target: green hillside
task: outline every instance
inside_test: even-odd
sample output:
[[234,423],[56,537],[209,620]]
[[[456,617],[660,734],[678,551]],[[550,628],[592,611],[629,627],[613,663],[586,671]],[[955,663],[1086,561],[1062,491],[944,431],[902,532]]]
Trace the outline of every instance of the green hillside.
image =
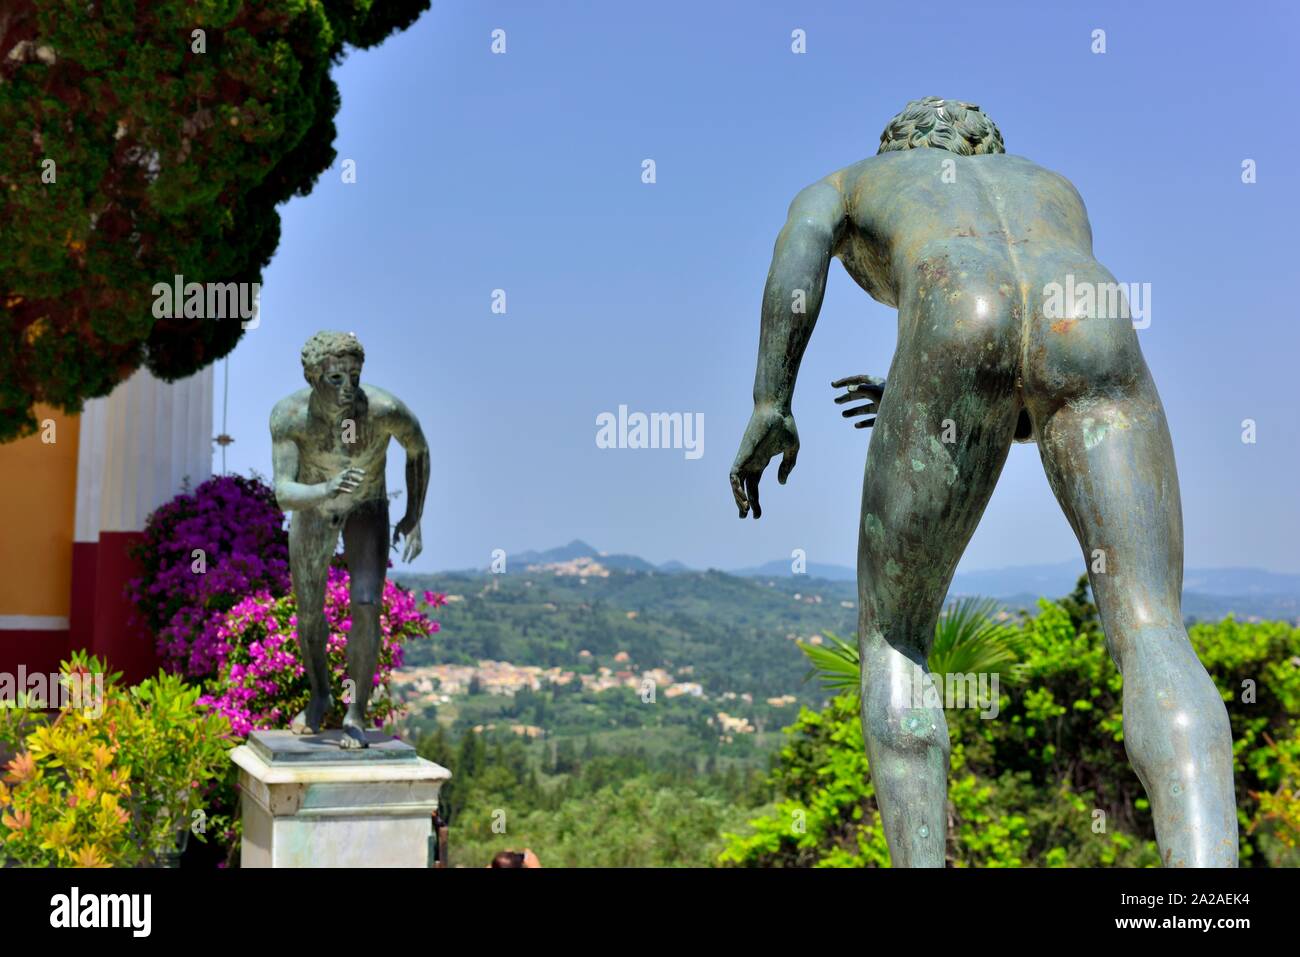
[[[750,580],[715,571],[671,574],[611,571],[608,577],[582,577],[547,572],[500,575],[459,573],[403,576],[406,587],[447,593],[456,597],[436,614],[444,629],[432,644],[410,649],[407,666],[445,662],[471,664],[481,659],[590,670],[625,651],[631,660],[619,666],[631,670],[691,668],[690,677],[710,695],[747,692],[758,698],[793,694],[810,703],[823,699],[817,689],[803,680],[808,667],[792,638],[807,638],[828,629],[846,635],[856,631],[856,588],[850,583],[800,579]],[[591,660],[578,657],[582,650],[591,652]]]

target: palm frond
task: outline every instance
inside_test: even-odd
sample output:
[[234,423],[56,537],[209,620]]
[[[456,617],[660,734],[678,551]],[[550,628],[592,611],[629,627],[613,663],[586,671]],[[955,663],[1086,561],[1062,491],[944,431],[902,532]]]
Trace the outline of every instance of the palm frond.
[[1018,660],[1017,630],[1012,626],[994,619],[999,604],[992,598],[965,597],[949,605],[937,623],[934,642],[927,661],[934,674],[971,674],[1008,672]]
[[[999,674],[1003,680],[1016,680],[1020,654],[1018,629],[1012,624],[994,619],[999,604],[992,598],[964,597],[950,604],[939,618],[928,662],[932,674],[938,679],[947,674]],[[819,678],[826,689],[835,693],[860,690],[861,666],[858,647],[829,632],[823,632],[830,645],[816,645],[800,641],[796,643],[809,660],[811,668],[807,678]]]
[[818,676],[825,688],[838,694],[847,691],[858,691],[860,683],[860,660],[858,646],[847,643],[830,631],[822,634],[831,644],[827,646],[817,645],[800,641],[795,643],[808,658],[812,666],[805,680]]

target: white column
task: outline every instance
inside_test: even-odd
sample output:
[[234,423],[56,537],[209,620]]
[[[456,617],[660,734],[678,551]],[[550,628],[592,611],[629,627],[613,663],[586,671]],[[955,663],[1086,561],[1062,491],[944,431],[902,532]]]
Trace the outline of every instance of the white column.
[[96,542],[101,531],[141,531],[150,512],[179,493],[187,477],[191,490],[212,475],[213,403],[213,368],[211,364],[193,376],[175,383],[165,383],[141,368],[106,397],[87,401],[81,415],[74,542]]

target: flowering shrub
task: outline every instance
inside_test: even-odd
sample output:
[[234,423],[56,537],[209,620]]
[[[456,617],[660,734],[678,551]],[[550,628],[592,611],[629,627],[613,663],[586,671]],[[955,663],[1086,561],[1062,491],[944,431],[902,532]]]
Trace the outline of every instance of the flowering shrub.
[[244,597],[263,590],[282,595],[289,590],[288,544],[283,514],[277,506],[272,488],[256,477],[218,476],[202,483],[191,493],[182,493],[150,515],[142,540],[133,553],[144,569],[143,575],[129,583],[127,591],[141,622],[157,637],[158,649],[169,670],[195,678],[207,678],[217,673],[217,631],[223,614]]
[[[148,865],[178,850],[178,838],[190,828],[205,784],[228,770],[229,724],[222,716],[195,709],[199,689],[187,686],[179,677],[163,673],[130,689],[118,685],[119,674],[105,676],[103,701],[88,704],[84,698],[68,700],[52,720],[41,710],[19,706],[0,708],[0,743],[18,755],[6,764],[0,788],[0,860],[26,866],[67,866],[92,867]],[[104,674],[105,666],[80,651],[60,668],[65,675]]]
[[[285,728],[308,702],[310,690],[298,647],[296,604],[292,595],[276,597],[266,591],[240,600],[216,625],[214,654],[218,677],[208,685],[214,690],[199,701],[227,716],[236,735],[246,736],[251,730]],[[413,594],[386,580],[380,617],[381,646],[373,685],[386,691],[392,671],[402,666],[404,641],[434,634],[440,626],[420,612]],[[340,567],[331,567],[327,583],[325,613],[328,628],[327,654],[334,705],[325,722],[337,725],[345,714],[346,644],[351,626],[348,573]],[[371,709],[376,727],[382,726],[397,710],[385,692],[372,698]],[[425,592],[424,600],[434,608],[446,603],[443,595]]]

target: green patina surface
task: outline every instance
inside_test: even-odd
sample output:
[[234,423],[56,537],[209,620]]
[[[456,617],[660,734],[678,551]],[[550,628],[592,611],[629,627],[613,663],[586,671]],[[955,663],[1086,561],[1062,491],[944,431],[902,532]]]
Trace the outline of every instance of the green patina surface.
[[[916,661],[924,661],[947,584],[992,492],[1013,441],[1036,441],[1049,479],[1086,555],[1103,548],[1113,560],[1093,582],[1108,644],[1133,691],[1125,700],[1125,740],[1140,778],[1154,785],[1148,795],[1163,857],[1168,865],[1235,865],[1236,817],[1227,711],[1187,640],[1179,605],[1182,530],[1171,439],[1130,319],[1077,315],[1078,302],[1101,302],[1115,278],[1093,256],[1090,222],[1078,193],[1063,176],[1005,152],[998,127],[973,104],[930,98],[912,103],[885,128],[880,154],[836,172],[798,193],[776,243],[764,293],[753,411],[729,477],[740,516],[759,516],[758,482],[770,460],[781,456],[780,481],[792,473],[800,446],[791,406],[799,365],[819,314],[830,260],[838,257],[854,280],[880,302],[899,309],[899,335],[889,381],[861,374],[836,381],[845,416],[873,429],[862,496],[860,575],[864,729],[884,828],[895,866],[943,866],[947,740],[942,708],[932,712],[937,732],[924,746],[900,739],[902,715],[890,702]],[[1055,284],[1088,293],[1059,316],[1047,291]],[[1143,508],[1134,508],[1134,489],[1154,490]],[[1164,622],[1157,637],[1144,631],[1148,621]],[[806,309],[792,310],[796,290]]]

